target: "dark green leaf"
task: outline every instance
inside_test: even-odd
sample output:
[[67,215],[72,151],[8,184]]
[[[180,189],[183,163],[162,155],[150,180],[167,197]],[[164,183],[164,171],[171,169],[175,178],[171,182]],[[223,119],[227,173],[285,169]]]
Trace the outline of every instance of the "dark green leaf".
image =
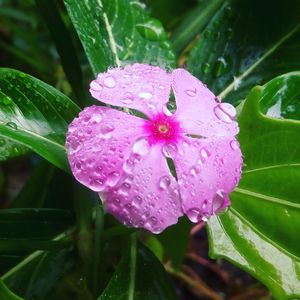
[[163,233],[158,236],[158,238],[161,242],[164,247],[165,253],[171,261],[174,268],[176,269],[180,269],[185,255],[189,238],[189,234],[192,227],[192,223],[184,217],[179,219],[179,221],[176,225],[168,227]]
[[[224,257],[249,272],[268,286],[277,299],[294,299],[300,297],[300,245],[297,237],[300,230],[300,191],[299,187],[300,177],[300,121],[270,118],[259,111],[259,101],[264,112],[270,113],[270,109],[279,111],[281,116],[291,116],[299,118],[300,109],[295,106],[295,99],[299,94],[300,72],[288,74],[275,79],[261,88],[254,88],[245,102],[239,118],[240,130],[239,138],[244,156],[244,165],[242,177],[239,185],[231,195],[232,205],[227,212],[212,218],[209,222],[210,244],[210,252],[213,257]],[[288,114],[289,106],[293,108],[293,115]]]
[[52,238],[60,232],[65,229],[73,223],[73,219],[71,214],[67,210],[51,209],[23,209],[4,209],[0,210],[0,238],[16,238],[29,238]]
[[107,70],[107,68],[127,63],[138,62],[142,62],[157,65],[167,68],[175,67],[175,58],[173,53],[167,40],[167,36],[161,24],[158,20],[149,17],[144,9],[144,5],[138,1],[128,0],[89,0],[83,1],[69,0],[65,0],[66,7],[83,45],[94,74]]
[[14,291],[19,294],[24,296],[25,299],[32,299],[43,300],[51,289],[70,268],[74,263],[74,259],[72,251],[67,248],[59,251],[45,252],[32,260],[17,271],[5,278],[5,283]]
[[79,109],[70,99],[52,87],[30,76],[15,70],[2,68],[0,71],[0,137],[8,138],[25,146],[34,151],[55,165],[65,170],[69,169],[64,145],[67,126],[78,113]]
[[182,23],[175,30],[172,35],[171,41],[176,54],[180,54],[185,48],[190,41],[204,28],[218,9],[222,4],[225,0],[202,0],[184,19]]
[[21,300],[23,299],[19,297],[12,293],[6,286],[3,282],[4,281],[0,280],[0,296],[1,300]]
[[84,94],[82,80],[82,73],[78,58],[76,54],[76,50],[74,46],[69,32],[66,26],[54,1],[42,0],[35,0],[37,6],[46,23],[56,47],[57,51],[60,56],[62,65],[65,73],[71,86],[79,101],[82,100]]
[[226,2],[212,19],[200,37],[199,41],[192,51],[188,61],[188,67],[190,71],[205,83],[217,94],[222,98],[234,103],[244,98],[252,87],[258,84],[262,84],[281,74],[300,69],[300,46],[299,42],[300,34],[300,2],[296,0],[288,1],[241,1],[233,0]]
[[15,198],[11,207],[16,208],[30,208],[32,207],[39,208],[43,206],[48,190],[49,182],[53,176],[54,170],[54,166],[50,164],[46,161],[42,159],[34,168],[31,176],[24,186],[20,192]]
[[[173,285],[171,281],[163,267],[154,255],[147,249],[139,245],[136,258],[137,260],[135,281],[135,291],[133,299],[140,300],[154,300],[173,300],[177,299]],[[111,280],[101,296],[97,300],[108,300],[112,299],[117,300],[128,300],[128,291],[130,282],[130,267],[131,263],[130,259],[130,255],[125,255],[118,266]]]

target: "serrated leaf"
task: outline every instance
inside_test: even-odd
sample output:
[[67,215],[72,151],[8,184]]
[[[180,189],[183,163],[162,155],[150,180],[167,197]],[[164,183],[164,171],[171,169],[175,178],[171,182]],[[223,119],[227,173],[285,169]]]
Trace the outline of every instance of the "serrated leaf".
[[[241,180],[238,187],[231,194],[232,205],[227,212],[209,219],[210,251],[213,257],[223,257],[233,262],[263,282],[272,292],[276,299],[294,299],[300,297],[300,245],[298,239],[300,228],[300,191],[299,187],[300,177],[300,122],[295,120],[271,118],[260,112],[259,104],[267,114],[276,105],[281,118],[283,115],[299,118],[299,106],[295,106],[299,91],[300,73],[296,72],[282,76],[271,81],[262,88],[254,88],[246,100],[239,118],[240,130],[239,138],[244,158],[244,166]],[[288,108],[291,104],[293,108],[293,114],[289,114]]]
[[300,34],[300,4],[298,0],[288,2],[284,1],[262,2],[258,0],[250,1],[243,1],[231,0],[224,3],[222,7],[211,20],[204,31],[200,34],[200,39],[194,47],[188,59],[188,67],[191,72],[205,83],[217,94],[228,101],[235,103],[245,97],[252,87],[258,84],[263,84],[274,77],[287,72],[298,70],[300,66],[300,58],[299,54],[300,48],[299,40]]
[[6,138],[25,146],[34,151],[58,167],[65,170],[69,170],[64,143],[67,126],[78,113],[79,109],[70,99],[56,89],[37,79],[21,72],[12,69],[2,68],[0,71],[0,137]]
[[88,0],[84,1],[68,0],[64,0],[66,7],[83,45],[94,74],[104,71],[111,67],[127,63],[138,62],[142,62],[161,66],[167,69],[175,66],[175,57],[167,40],[167,36],[160,22],[148,16],[145,10],[144,4],[138,1],[126,0]]

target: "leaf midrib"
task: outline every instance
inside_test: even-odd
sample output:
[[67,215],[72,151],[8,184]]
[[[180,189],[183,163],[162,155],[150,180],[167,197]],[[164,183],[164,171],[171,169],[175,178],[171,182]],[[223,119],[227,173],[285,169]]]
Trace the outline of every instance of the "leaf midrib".
[[287,40],[300,28],[300,23],[299,23],[282,37],[267,51],[266,50],[265,54],[261,57],[255,62],[239,76],[235,78],[235,80],[230,83],[218,96],[221,99],[227,96],[227,94],[231,92],[234,88],[236,80],[237,81],[239,82],[243,80],[254,71],[254,69],[258,66],[267,58],[272,54]]
[[300,209],[300,204],[291,202],[280,198],[267,195],[255,192],[245,189],[237,187],[232,193],[236,193],[249,196],[252,197],[261,199],[267,201],[277,204],[294,208],[299,209]]

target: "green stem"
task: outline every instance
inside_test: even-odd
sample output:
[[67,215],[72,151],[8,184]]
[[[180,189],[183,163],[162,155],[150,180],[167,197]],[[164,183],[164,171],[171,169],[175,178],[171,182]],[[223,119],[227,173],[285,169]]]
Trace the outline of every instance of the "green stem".
[[136,269],[137,245],[137,237],[136,233],[135,233],[131,235],[130,252],[130,277],[128,295],[128,300],[132,300],[134,299],[135,287]]
[[102,204],[100,199],[98,200],[96,204],[95,219],[95,227],[94,248],[94,260],[93,281],[93,292],[95,299],[98,293],[99,283],[100,282],[102,282],[101,277],[103,264],[100,264],[100,259],[102,252],[102,242],[104,223],[104,212]]

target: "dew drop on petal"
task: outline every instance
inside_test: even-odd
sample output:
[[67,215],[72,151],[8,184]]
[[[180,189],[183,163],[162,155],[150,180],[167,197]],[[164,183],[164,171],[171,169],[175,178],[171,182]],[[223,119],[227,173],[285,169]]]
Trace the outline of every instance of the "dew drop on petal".
[[190,90],[186,90],[185,92],[188,96],[193,97],[195,97],[197,93],[196,87],[195,89]]
[[224,197],[224,191],[222,190],[218,190],[215,195],[213,199],[213,212],[218,212],[222,207],[224,203],[225,198]]
[[94,82],[93,80],[90,84],[90,88],[95,91],[101,91],[103,87],[102,86],[102,85],[98,83],[98,82],[94,80]]
[[171,157],[171,155],[176,153],[178,150],[176,144],[172,143],[167,143],[169,144],[164,145],[162,149],[163,154],[167,157]]
[[106,183],[109,187],[114,187],[117,183],[120,177],[120,173],[115,171],[110,173],[109,173],[107,178]]
[[151,93],[147,92],[143,92],[139,93],[138,97],[139,95],[139,97],[147,100],[151,99],[153,95]]
[[123,170],[127,173],[132,174],[134,169],[134,165],[135,165],[133,161],[134,160],[128,159],[127,159],[123,165]]
[[200,172],[200,168],[197,166],[193,166],[190,170],[190,174],[194,177],[196,177]]
[[171,182],[170,178],[167,176],[163,176],[162,178],[161,176],[159,183],[159,187],[164,190],[168,188],[170,186]]
[[110,137],[110,134],[114,131],[115,127],[113,125],[107,124],[103,124],[100,129],[101,132],[105,138],[106,138]]
[[201,214],[199,209],[197,208],[193,208],[189,209],[186,213],[186,214],[191,221],[195,223],[199,222],[201,220],[200,216]]
[[131,185],[128,183],[123,183],[118,190],[119,194],[121,194],[125,196],[128,196],[129,192],[131,188]]
[[134,153],[136,153],[140,155],[146,155],[150,150],[150,146],[148,140],[145,138],[141,138],[137,140],[136,140],[133,145],[132,149]]
[[109,76],[105,78],[103,82],[106,87],[111,88],[115,87],[116,83],[115,79],[111,76]]
[[226,123],[231,123],[234,119],[236,115],[236,111],[234,107],[230,104],[226,103],[220,103],[215,106],[214,111],[215,114],[218,119]]
[[132,104],[134,101],[134,96],[130,93],[125,93],[122,100],[121,101],[125,104]]
[[232,140],[230,143],[230,145],[233,150],[237,150],[240,146],[238,141],[236,140]]
[[133,197],[132,200],[133,204],[136,204],[134,205],[139,206],[142,202],[142,198],[139,196],[137,195]]

